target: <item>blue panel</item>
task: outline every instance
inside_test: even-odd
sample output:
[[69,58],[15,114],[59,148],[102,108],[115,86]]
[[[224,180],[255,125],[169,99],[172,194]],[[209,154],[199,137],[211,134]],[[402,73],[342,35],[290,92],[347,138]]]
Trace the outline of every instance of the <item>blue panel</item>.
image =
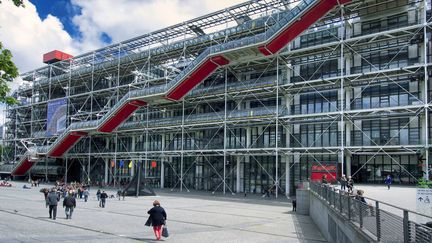
[[47,129],[46,134],[47,136],[51,136],[56,135],[61,133],[65,130],[66,126],[67,99],[65,98],[57,100],[48,103],[47,116]]

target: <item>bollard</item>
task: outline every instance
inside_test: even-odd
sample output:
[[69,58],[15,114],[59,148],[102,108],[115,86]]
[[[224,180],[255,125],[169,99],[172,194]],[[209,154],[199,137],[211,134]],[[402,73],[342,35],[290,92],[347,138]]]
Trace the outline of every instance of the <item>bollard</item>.
[[379,202],[377,200],[375,203],[376,210],[375,214],[376,218],[376,223],[377,241],[380,242],[381,240],[381,226],[379,206]]
[[348,201],[348,219],[351,220],[351,200],[350,196],[347,197]]
[[410,242],[409,235],[409,212],[406,210],[404,210],[403,213],[403,229],[404,239],[404,243],[408,243]]
[[358,204],[359,212],[359,218],[360,228],[363,228],[363,219],[362,206],[362,202],[358,201],[356,203]]

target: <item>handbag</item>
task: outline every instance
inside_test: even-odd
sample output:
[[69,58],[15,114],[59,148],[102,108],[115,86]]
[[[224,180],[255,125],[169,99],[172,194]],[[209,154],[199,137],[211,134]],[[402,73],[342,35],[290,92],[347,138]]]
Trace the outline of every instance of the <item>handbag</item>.
[[168,237],[169,235],[169,233],[166,225],[165,225],[162,230],[162,236],[164,237]]

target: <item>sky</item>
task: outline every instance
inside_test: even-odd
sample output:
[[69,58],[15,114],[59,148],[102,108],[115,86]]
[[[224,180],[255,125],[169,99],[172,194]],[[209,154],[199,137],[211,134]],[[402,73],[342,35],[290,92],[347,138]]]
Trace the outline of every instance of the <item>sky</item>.
[[77,55],[153,31],[239,3],[246,0],[29,0],[24,0],[25,7],[15,7],[10,0],[2,0],[0,6],[0,40],[6,48],[12,51],[13,60],[19,69],[20,73],[27,72],[42,66],[42,54],[57,49],[73,55]]
[[[17,7],[13,5],[11,0],[1,0],[0,9],[0,40],[5,48],[9,49],[13,55],[13,60],[21,73],[27,72],[43,66],[42,58],[43,54],[55,50],[63,51],[74,56],[125,40],[215,11],[237,4],[247,0],[24,0],[25,7]],[[16,89],[22,80],[18,77],[11,85],[11,89]],[[4,120],[3,112],[4,106],[0,105],[0,125]]]

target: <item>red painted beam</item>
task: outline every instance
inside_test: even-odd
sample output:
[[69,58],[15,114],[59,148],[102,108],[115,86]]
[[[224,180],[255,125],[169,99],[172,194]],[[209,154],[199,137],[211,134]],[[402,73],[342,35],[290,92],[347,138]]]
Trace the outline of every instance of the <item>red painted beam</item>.
[[[258,47],[258,49],[263,55],[267,56],[276,53],[307,29],[326,14],[333,8],[338,5],[338,0],[322,0],[314,6],[296,21],[294,22],[269,42],[266,45]],[[344,4],[349,2],[352,0],[339,0],[339,3]]]
[[113,131],[115,129],[123,122],[134,112],[141,107],[136,105],[135,106],[136,102],[132,101],[124,105],[108,120],[103,124],[101,128],[98,129],[99,132],[104,132],[108,133]]
[[147,102],[140,100],[134,100],[128,103],[130,103],[130,104],[141,107],[144,106],[148,105],[147,104]]
[[211,58],[207,60],[194,71],[190,76],[186,78],[172,91],[166,96],[167,99],[174,100],[179,100],[187,94],[187,93],[204,80],[211,74],[220,66],[229,64],[229,60],[224,57],[220,55]]
[[48,156],[53,157],[60,157],[76,144],[79,140],[82,137],[88,134],[84,132],[73,132],[69,134],[61,141],[58,142],[56,146],[48,155]]
[[25,174],[35,163],[30,161],[28,158],[26,158],[15,167],[11,173],[12,176],[21,176]]
[[217,55],[219,56],[215,56],[209,59],[211,60],[211,61],[219,65],[220,66],[226,65],[229,64],[230,61],[221,55]]

